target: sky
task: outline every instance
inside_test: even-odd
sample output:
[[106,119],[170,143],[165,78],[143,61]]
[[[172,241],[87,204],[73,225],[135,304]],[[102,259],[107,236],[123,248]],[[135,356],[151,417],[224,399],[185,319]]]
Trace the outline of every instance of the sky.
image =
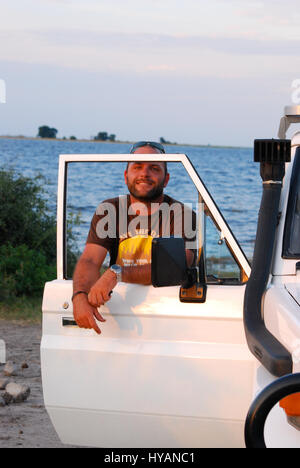
[[[74,135],[78,138],[91,138],[101,130],[116,134],[116,139],[133,141],[144,139],[158,140],[161,136],[169,141],[180,143],[243,146],[252,146],[255,138],[275,138],[284,106],[293,104],[292,83],[300,89],[300,0],[154,0],[9,0],[0,0],[0,94],[0,135],[36,136],[39,126],[46,125],[58,129],[58,137]],[[2,96],[5,84],[5,104]]]

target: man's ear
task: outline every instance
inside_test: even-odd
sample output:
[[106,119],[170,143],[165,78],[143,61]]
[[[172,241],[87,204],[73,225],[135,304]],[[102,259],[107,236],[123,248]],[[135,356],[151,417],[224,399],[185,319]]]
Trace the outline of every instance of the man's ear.
[[164,184],[164,189],[166,187],[168,183],[170,178],[170,174],[168,172],[165,177]]
[[125,184],[128,185],[127,182],[127,170],[125,170],[124,173]]

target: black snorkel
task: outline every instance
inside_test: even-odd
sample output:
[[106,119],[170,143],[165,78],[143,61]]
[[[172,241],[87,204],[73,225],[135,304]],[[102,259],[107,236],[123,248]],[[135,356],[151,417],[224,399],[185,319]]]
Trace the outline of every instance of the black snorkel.
[[264,322],[262,311],[263,298],[269,279],[274,248],[275,238],[278,222],[279,207],[283,178],[285,174],[285,163],[291,160],[291,140],[254,140],[254,161],[260,163],[260,172],[263,182],[263,191],[258,220],[256,238],[250,278],[247,283],[244,299],[244,326],[249,349],[270,373],[278,377],[292,372],[292,358],[289,352],[267,329]]

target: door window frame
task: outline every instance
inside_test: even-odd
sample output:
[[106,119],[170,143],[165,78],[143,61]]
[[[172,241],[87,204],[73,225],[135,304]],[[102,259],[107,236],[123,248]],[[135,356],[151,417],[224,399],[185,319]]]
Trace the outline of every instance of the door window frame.
[[[67,245],[66,230],[67,222],[66,218],[67,210],[66,204],[67,200],[67,182],[68,164],[72,163],[113,162],[121,162],[125,163],[133,160],[133,154],[61,154],[59,158],[58,183],[57,206],[57,279],[62,280],[66,279],[67,263]],[[244,273],[246,278],[250,276],[251,268],[247,258],[223,216],[189,158],[184,154],[155,154],[155,161],[160,162],[176,162],[182,164],[212,216],[212,220],[220,232],[222,237],[225,241],[232,255]],[[144,162],[153,161],[153,154],[138,154],[138,160]]]

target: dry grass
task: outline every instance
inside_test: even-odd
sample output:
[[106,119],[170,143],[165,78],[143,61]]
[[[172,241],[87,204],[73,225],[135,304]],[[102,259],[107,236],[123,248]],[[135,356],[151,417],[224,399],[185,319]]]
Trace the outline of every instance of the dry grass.
[[18,321],[30,323],[41,323],[42,317],[42,297],[27,297],[23,296],[21,297],[11,298],[0,302],[0,319]]

